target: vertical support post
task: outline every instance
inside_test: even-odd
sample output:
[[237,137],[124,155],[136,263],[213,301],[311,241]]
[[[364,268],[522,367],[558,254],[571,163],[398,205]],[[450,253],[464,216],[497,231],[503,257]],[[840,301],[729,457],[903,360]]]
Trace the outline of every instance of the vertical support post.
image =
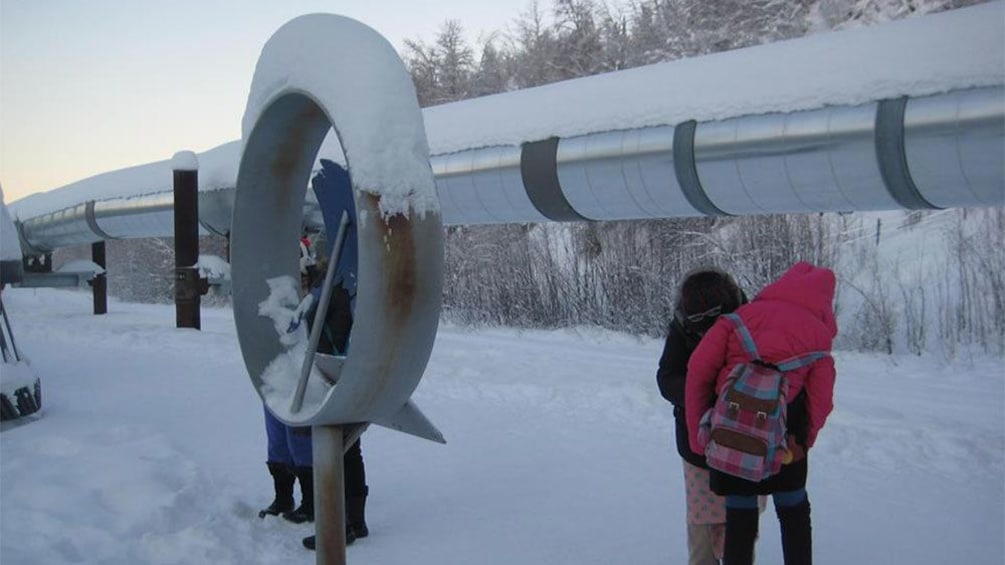
[[343,430],[341,426],[322,425],[312,427],[315,523],[316,533],[316,565],[346,565],[346,536],[343,456],[344,452]]
[[172,159],[174,210],[176,327],[201,329],[199,279],[196,265],[199,253],[198,230],[198,162],[194,153],[187,151],[182,151],[175,154]]
[[[94,315],[102,315],[107,313],[107,282],[106,273],[103,272],[95,276],[91,282],[93,299],[93,309]],[[105,241],[92,243],[91,249],[93,262],[104,269],[106,268],[106,256]]]

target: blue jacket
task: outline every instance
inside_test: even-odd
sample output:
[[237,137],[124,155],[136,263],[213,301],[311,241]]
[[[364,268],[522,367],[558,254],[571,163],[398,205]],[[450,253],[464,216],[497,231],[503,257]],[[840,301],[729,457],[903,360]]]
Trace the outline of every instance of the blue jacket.
[[358,245],[356,213],[350,176],[346,169],[331,161],[322,158],[321,162],[322,168],[312,179],[312,186],[320,206],[325,227],[327,248],[326,253],[329,258],[332,256],[342,212],[347,210],[349,218],[349,224],[341,254],[337,263],[334,280],[336,284],[340,282],[349,292],[351,296],[356,296],[356,276],[358,264]]

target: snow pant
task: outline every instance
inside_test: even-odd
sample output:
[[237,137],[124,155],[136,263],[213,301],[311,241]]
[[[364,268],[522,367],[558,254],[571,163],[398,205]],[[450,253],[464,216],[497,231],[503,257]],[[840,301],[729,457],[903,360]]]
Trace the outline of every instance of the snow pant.
[[[267,464],[274,481],[276,497],[272,504],[261,512],[259,516],[281,514],[285,519],[298,522],[313,520],[313,492],[311,427],[290,427],[282,422],[263,406],[267,441]],[[292,492],[295,480],[299,480],[301,493],[301,506],[293,509]]]
[[344,467],[345,494],[347,500],[352,496],[356,495],[361,496],[366,496],[367,490],[364,461],[362,456],[360,439],[357,439],[349,448],[346,452],[343,459]]
[[[812,556],[810,506],[805,488],[791,491],[772,493],[776,511],[780,524],[784,561],[785,565],[812,565]],[[758,528],[758,504],[756,496],[738,495],[726,495],[726,529],[724,565],[749,565],[753,563],[753,554]]]
[[[289,467],[313,467],[311,434],[310,427],[292,427],[285,425],[265,408],[265,421],[268,443],[268,461],[283,464]],[[343,460],[347,495],[366,495],[366,485],[365,468],[359,439],[346,450]]]
[[686,500],[688,561],[688,565],[717,565],[722,556],[726,517],[725,499],[709,490],[709,470],[682,460],[685,480],[685,494]]
[[291,467],[311,467],[313,463],[312,458],[312,447],[310,427],[292,427],[288,426],[275,417],[268,409],[264,407],[265,417],[265,424],[268,446],[268,462],[278,463]]
[[366,483],[365,470],[359,439],[346,451],[343,459],[344,469],[344,490],[346,509],[346,519],[347,527],[351,529],[354,537],[366,537],[368,533],[368,528],[365,521],[365,506],[368,490]]
[[689,524],[687,526],[688,565],[718,565],[720,560],[715,557],[714,548],[713,534],[712,530],[715,525],[703,524]]

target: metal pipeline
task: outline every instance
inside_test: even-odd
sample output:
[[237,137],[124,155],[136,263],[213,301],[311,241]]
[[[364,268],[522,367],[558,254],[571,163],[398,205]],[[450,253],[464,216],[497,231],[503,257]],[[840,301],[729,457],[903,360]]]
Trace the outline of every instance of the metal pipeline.
[[[445,225],[665,218],[730,214],[887,210],[892,209],[1005,206],[1005,88],[991,87],[846,107],[740,117],[727,120],[604,132],[568,138],[532,141],[516,146],[483,147],[430,157]],[[171,236],[173,215],[170,192],[90,202],[22,221],[20,229],[27,255],[109,239]],[[233,211],[233,187],[199,192],[201,234],[227,234]],[[316,202],[308,197],[302,213],[307,224],[319,227]]]

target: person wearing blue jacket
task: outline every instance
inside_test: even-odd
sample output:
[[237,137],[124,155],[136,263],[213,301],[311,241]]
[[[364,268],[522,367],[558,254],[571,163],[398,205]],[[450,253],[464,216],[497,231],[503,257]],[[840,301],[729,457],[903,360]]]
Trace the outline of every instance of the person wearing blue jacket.
[[[311,431],[310,427],[294,427],[286,425],[272,414],[267,407],[263,405],[267,440],[267,467],[273,479],[275,496],[271,504],[259,512],[259,517],[263,518],[269,515],[280,515],[291,522],[300,523],[314,521],[313,498],[313,467]],[[311,252],[309,239],[303,238],[300,243],[301,257],[300,266],[302,285],[310,289],[309,283],[314,267],[315,259]],[[294,483],[299,479],[301,490],[301,504],[294,509]]]

